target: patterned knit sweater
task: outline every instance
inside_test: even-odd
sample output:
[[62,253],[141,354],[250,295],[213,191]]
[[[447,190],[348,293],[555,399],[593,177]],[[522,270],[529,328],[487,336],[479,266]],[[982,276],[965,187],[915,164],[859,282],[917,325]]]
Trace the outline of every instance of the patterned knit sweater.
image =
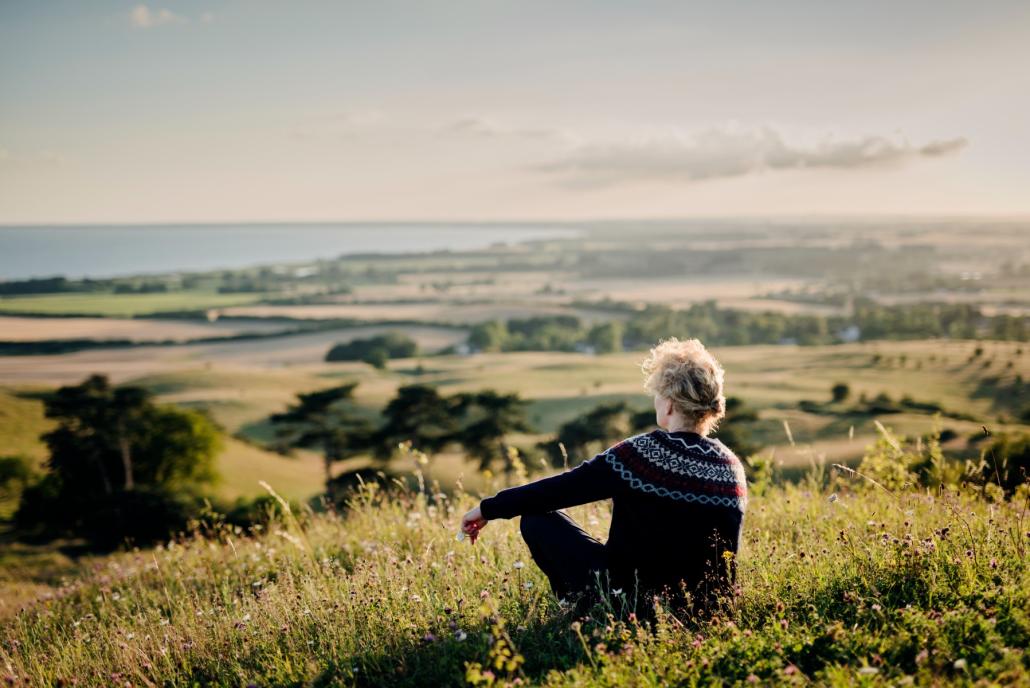
[[682,581],[694,595],[722,590],[734,579],[733,557],[727,557],[726,552],[736,555],[747,499],[746,480],[741,462],[722,442],[691,432],[671,432],[657,430],[625,439],[569,471],[519,487],[507,489],[481,502],[481,511],[486,519],[509,518],[525,514],[537,514],[609,498],[613,500],[612,518],[606,548],[609,572],[617,585],[632,585],[636,580],[648,591],[665,587],[678,588]]

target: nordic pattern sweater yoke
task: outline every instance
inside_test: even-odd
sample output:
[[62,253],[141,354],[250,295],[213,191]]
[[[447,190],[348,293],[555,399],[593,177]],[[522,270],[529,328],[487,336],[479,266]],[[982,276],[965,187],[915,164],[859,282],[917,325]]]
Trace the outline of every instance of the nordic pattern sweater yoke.
[[690,432],[656,430],[623,440],[569,471],[519,487],[506,489],[480,503],[485,519],[510,518],[527,514],[539,514],[605,499],[613,499],[612,521],[605,546],[609,571],[616,584],[628,584],[635,580],[648,588],[677,587],[682,581],[691,591],[699,591],[709,581],[721,586],[733,581],[735,566],[726,566],[728,552],[736,556],[747,499],[746,480],[741,462],[722,442]]

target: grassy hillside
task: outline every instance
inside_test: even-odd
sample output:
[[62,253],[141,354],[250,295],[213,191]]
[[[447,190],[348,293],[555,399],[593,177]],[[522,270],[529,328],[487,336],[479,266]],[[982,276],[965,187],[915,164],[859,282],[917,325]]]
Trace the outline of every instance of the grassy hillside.
[[[973,492],[888,493],[849,483],[835,485],[837,499],[814,485],[778,488],[752,498],[739,563],[740,593],[728,615],[700,624],[663,615],[654,634],[597,608],[592,618],[578,623],[553,599],[518,536],[516,522],[492,522],[476,546],[454,540],[460,514],[474,502],[470,495],[445,496],[436,492],[365,490],[346,515],[288,515],[251,534],[222,528],[149,552],[128,553],[101,560],[4,624],[0,646],[0,665],[16,684],[55,685],[75,679],[81,685],[447,685],[650,686],[725,683],[860,685],[957,684],[1026,685],[1030,680],[1030,576],[1026,503],[989,503]],[[604,532],[610,514],[604,506],[576,508],[573,513],[594,535]]]
[[41,463],[46,458],[46,448],[39,438],[40,434],[47,431],[50,426],[49,422],[44,416],[43,402],[33,397],[25,389],[18,393],[8,389],[0,388],[0,456],[13,455],[22,455],[27,456]]

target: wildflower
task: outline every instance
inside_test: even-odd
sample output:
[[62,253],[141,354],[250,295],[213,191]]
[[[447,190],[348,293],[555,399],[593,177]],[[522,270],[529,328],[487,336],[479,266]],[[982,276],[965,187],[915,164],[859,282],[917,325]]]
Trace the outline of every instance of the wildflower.
[[858,673],[862,675],[874,675],[879,673],[879,669],[875,667],[869,666],[864,666],[858,669]]
[[464,630],[458,629],[454,634],[455,640],[459,642],[464,642],[467,638],[467,634]]
[[619,588],[617,588],[612,590],[612,593],[617,596],[622,595],[623,593],[623,589]]
[[436,636],[430,632],[428,632],[423,636],[422,641],[423,643],[428,644],[432,643],[436,641]]
[[746,681],[749,683],[756,683],[759,681],[759,677],[753,673],[752,673],[747,676]]
[[956,670],[965,670],[967,667],[967,660],[963,658],[960,658],[954,661],[953,666]]
[[926,662],[929,658],[929,654],[927,650],[923,648],[917,655],[915,659],[916,664],[920,665]]
[[410,597],[411,601],[417,602],[421,602],[421,597],[417,594],[412,594]]
[[513,567],[517,570],[521,570],[525,565],[523,561],[519,560],[515,562],[514,561]]
[[796,666],[792,664],[788,664],[783,670],[784,674],[791,675],[795,674],[798,670]]
[[533,582],[531,581],[526,581],[523,585],[523,586],[526,590],[530,590],[533,586]]
[[829,495],[828,500],[830,504],[834,503],[838,501],[838,496],[836,493],[832,493],[834,494]]

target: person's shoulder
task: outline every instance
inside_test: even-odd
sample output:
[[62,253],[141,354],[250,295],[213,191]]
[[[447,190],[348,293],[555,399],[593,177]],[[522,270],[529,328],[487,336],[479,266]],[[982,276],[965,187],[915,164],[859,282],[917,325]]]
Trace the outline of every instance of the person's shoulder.
[[656,431],[637,433],[613,444],[601,453],[603,454],[624,452],[626,451],[639,450],[655,440],[654,434]]

